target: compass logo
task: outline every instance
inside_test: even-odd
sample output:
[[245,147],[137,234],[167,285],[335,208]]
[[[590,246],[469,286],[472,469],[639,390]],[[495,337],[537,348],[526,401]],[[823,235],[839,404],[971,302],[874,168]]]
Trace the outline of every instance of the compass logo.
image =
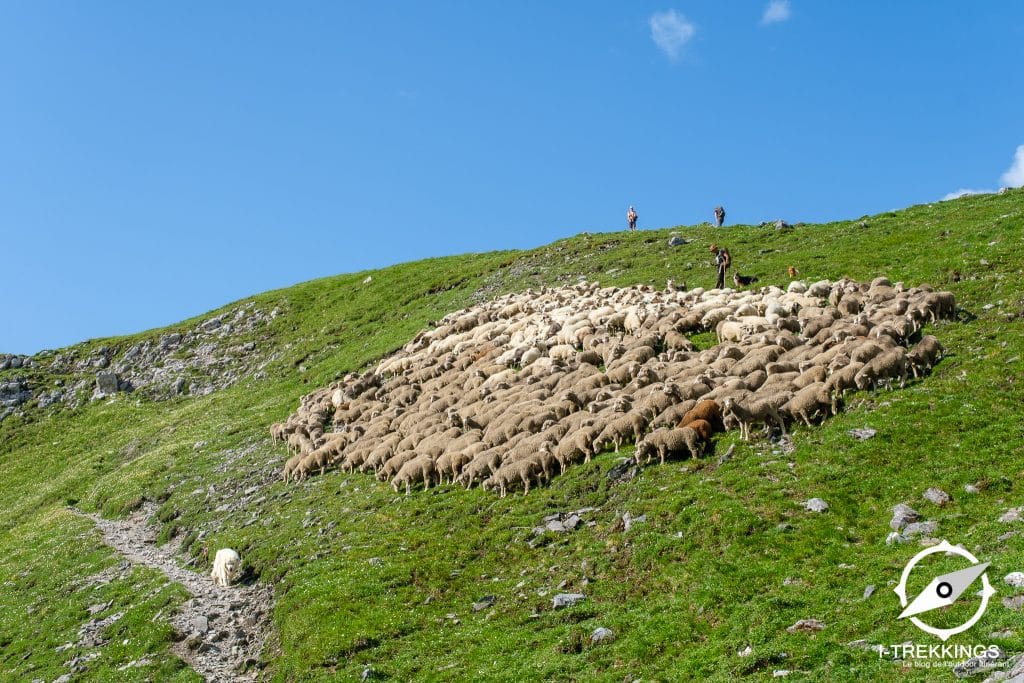
[[[990,599],[995,592],[985,572],[990,563],[982,563],[972,554],[963,548],[951,545],[946,539],[939,544],[925,549],[913,557],[904,568],[899,585],[894,589],[904,609],[899,618],[909,618],[912,623],[920,629],[945,641],[954,635],[961,633],[972,627],[983,615]],[[936,609],[953,605],[962,594],[980,577],[982,588],[977,594],[981,596],[981,604],[972,616],[965,622],[953,628],[937,628],[926,623],[916,616]],[[908,601],[907,590],[908,581],[917,564],[924,558],[935,553],[947,553],[959,556],[970,562],[970,566],[953,572],[934,577],[924,590],[911,601]]]

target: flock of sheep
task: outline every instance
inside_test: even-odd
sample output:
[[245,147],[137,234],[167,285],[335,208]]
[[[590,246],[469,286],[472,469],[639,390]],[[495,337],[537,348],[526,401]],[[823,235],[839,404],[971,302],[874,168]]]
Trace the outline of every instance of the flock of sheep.
[[[849,280],[791,283],[786,291],[770,286],[751,293],[727,289],[676,291],[671,282],[663,292],[648,286],[620,288],[590,284],[514,294],[448,315],[374,368],[303,397],[299,410],[270,430],[295,452],[282,469],[284,480],[301,479],[332,466],[372,473],[398,489],[454,483],[505,492],[520,487],[525,491],[608,447],[636,442],[636,459],[702,455],[715,431],[738,427],[748,440],[753,426],[785,430],[788,421],[812,422],[836,412],[845,392],[893,385],[928,372],[944,351],[935,336],[917,337],[923,324],[956,315],[955,298],[926,285],[910,289],[881,277],[867,284]],[[699,351],[686,335],[715,330],[718,344]]]

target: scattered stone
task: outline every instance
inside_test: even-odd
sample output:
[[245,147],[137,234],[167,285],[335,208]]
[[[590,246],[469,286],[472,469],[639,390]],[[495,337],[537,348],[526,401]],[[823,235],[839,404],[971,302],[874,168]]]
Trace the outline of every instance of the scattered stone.
[[794,226],[779,218],[775,223],[775,229],[778,230],[790,229]]
[[951,498],[948,493],[938,488],[933,487],[928,489],[922,494],[924,499],[938,506],[944,506],[950,502]]
[[495,604],[496,600],[496,595],[487,595],[472,604],[472,612],[479,612],[489,608]]
[[206,634],[209,630],[209,621],[208,617],[201,615],[194,617],[193,624],[193,629],[200,634]]
[[627,532],[631,529],[634,524],[646,522],[646,514],[634,518],[628,511],[622,515],[623,530]]
[[822,630],[825,628],[825,624],[821,621],[817,619],[801,619],[786,629],[789,633],[804,632],[817,632]]
[[907,525],[902,531],[902,535],[905,539],[910,540],[920,538],[933,536],[938,530],[938,522],[933,520],[921,522],[915,522]]
[[860,441],[871,439],[877,434],[877,430],[867,427],[862,428],[856,428],[848,431],[848,434],[852,437]]
[[773,670],[773,678],[779,678],[786,677],[792,673],[790,670],[783,669]]
[[118,375],[112,371],[101,371],[96,374],[96,391],[98,396],[107,396],[115,394],[118,390],[120,383]]
[[753,654],[752,646],[748,645],[741,650],[737,652],[737,656],[742,657],[747,657]]
[[919,513],[911,508],[907,504],[899,503],[893,509],[893,516],[890,522],[890,528],[894,531],[899,531],[909,524],[918,521],[921,517]]
[[821,513],[829,509],[829,506],[827,502],[820,498],[815,497],[804,502],[804,507],[809,511]]
[[980,493],[980,489],[976,486],[972,484],[966,484],[964,487],[964,491],[969,494],[976,494]]
[[875,592],[876,586],[872,584],[867,586],[866,587],[863,594],[863,600],[869,599],[873,594]]
[[1002,523],[1013,523],[1022,521],[1023,518],[1021,512],[1023,508],[1011,508],[998,519]]
[[639,470],[634,459],[630,458],[622,461],[608,470],[607,477],[618,484],[632,480],[638,474]]
[[112,600],[105,603],[100,603],[89,606],[87,610],[90,616],[93,616],[108,609],[113,603]]
[[593,632],[590,639],[592,644],[598,644],[604,642],[612,642],[615,638],[615,633],[610,629],[603,627],[598,627]]
[[372,276],[368,275],[362,282],[362,284],[368,284],[372,282],[373,280]]
[[678,235],[673,235],[668,241],[668,246],[671,247],[681,246],[687,244],[688,241],[684,238]]
[[1024,588],[1024,572],[1017,571],[1006,575],[1004,578],[1004,582],[1009,585],[1018,588]]
[[954,675],[958,678],[965,678],[973,676],[995,668],[1001,660],[1005,659],[1006,655],[1004,651],[997,646],[992,646],[980,655],[971,658],[957,665],[953,669]]
[[1000,535],[996,538],[1000,542],[1005,542],[1009,540],[1014,537],[1018,536],[1021,533],[1018,531],[1011,531]]
[[585,599],[585,595],[578,593],[561,593],[553,596],[553,608],[556,609],[572,606]]
[[993,632],[989,635],[990,638],[997,639],[1005,639],[1013,637],[1015,634],[1015,632],[1009,629],[1004,629],[1004,630]]
[[1024,595],[1016,595],[1016,596],[1004,598],[1002,600],[1003,605],[1007,608],[1014,611],[1020,611],[1024,605]]

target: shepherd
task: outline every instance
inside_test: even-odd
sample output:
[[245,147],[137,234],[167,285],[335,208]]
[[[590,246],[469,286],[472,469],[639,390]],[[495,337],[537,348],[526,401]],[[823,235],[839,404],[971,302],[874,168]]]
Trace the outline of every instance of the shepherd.
[[714,211],[715,221],[716,227],[722,227],[724,223],[725,217],[725,209],[721,206],[715,206]]
[[633,206],[630,206],[627,213],[627,219],[630,231],[635,231],[638,217],[637,213]]
[[731,257],[728,251],[725,247],[720,247],[716,244],[712,244],[709,249],[715,256],[715,262],[717,269],[717,278],[716,289],[720,289],[724,288],[726,271],[731,263]]

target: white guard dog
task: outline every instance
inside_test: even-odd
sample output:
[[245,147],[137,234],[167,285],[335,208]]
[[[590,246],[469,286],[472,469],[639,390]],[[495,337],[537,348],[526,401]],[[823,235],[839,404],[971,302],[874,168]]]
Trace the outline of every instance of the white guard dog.
[[237,552],[228,548],[224,548],[217,551],[214,561],[211,576],[216,584],[225,587],[229,586],[235,575],[241,565],[241,558]]

